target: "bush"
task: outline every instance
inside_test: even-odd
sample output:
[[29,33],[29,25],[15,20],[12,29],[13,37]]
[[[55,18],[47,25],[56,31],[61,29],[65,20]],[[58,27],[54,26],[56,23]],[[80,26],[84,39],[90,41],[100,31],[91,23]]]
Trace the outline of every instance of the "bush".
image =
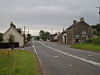
[[91,42],[95,44],[100,45],[100,37],[91,39],[92,41]]
[[100,37],[96,37],[98,38],[92,38],[86,41],[87,43],[91,43],[95,44],[100,45]]
[[41,37],[37,36],[33,39],[39,41],[41,39],[39,38]]
[[99,51],[100,53],[100,46],[95,44],[89,43],[83,43],[81,44],[73,44],[71,47],[73,48],[86,50],[97,51]]
[[90,39],[85,41],[87,42],[85,43],[91,43],[92,40]]

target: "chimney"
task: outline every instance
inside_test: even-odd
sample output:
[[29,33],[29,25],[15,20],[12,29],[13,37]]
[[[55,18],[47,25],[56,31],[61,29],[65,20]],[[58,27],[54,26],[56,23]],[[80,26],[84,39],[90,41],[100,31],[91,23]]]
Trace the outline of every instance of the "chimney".
[[63,33],[65,31],[63,27]]
[[73,24],[76,24],[78,22],[75,20],[73,20]]
[[80,22],[84,22],[84,18],[82,16],[80,19]]
[[10,26],[16,28],[16,26],[12,23],[14,22],[10,22]]

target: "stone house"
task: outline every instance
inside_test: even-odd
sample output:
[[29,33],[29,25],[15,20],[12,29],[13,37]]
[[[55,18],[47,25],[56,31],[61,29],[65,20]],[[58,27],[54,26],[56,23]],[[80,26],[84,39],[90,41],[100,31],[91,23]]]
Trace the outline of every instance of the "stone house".
[[81,43],[84,42],[90,38],[94,37],[93,36],[93,30],[91,26],[84,21],[84,17],[83,19],[82,17],[78,23],[76,20],[74,20],[72,25],[63,32],[63,37],[62,35],[63,39],[63,42],[69,44]]
[[58,42],[62,43],[63,38],[62,37],[62,32],[58,32],[56,36],[54,38],[55,41]]
[[2,42],[6,43],[10,42],[9,41],[10,36],[13,35],[14,39],[14,42],[18,42],[20,47],[24,46],[24,35],[23,37],[24,33],[21,29],[22,28],[16,28],[16,26],[12,23],[11,22],[9,29],[4,33],[3,37],[4,41]]

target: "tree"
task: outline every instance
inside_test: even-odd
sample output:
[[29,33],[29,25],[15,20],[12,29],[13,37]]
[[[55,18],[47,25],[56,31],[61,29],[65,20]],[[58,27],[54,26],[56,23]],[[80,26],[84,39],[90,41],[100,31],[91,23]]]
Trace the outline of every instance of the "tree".
[[46,33],[42,30],[40,30],[39,35],[42,40],[44,40],[44,33]]
[[0,41],[2,44],[3,38],[3,33],[0,33]]
[[40,30],[39,34],[41,39],[45,41],[46,41],[48,37],[50,34],[50,33],[46,31],[46,33],[44,30]]
[[15,35],[10,34],[9,37],[9,39],[8,39],[10,43],[13,43],[15,41],[14,36]]
[[39,36],[35,36],[34,40],[35,40],[39,41],[40,39],[40,37]]
[[96,30],[96,31],[93,32],[95,35],[100,36],[100,24],[95,24],[97,25],[92,25],[92,28]]
[[32,34],[27,34],[27,41],[31,41],[32,36],[30,35]]

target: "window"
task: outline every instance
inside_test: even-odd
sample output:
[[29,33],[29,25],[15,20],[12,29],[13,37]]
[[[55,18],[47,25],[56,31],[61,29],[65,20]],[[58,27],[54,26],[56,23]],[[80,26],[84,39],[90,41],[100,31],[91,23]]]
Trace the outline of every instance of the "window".
[[76,39],[77,38],[81,37],[79,35],[75,35]]
[[82,34],[85,35],[86,33],[86,31],[82,31]]

